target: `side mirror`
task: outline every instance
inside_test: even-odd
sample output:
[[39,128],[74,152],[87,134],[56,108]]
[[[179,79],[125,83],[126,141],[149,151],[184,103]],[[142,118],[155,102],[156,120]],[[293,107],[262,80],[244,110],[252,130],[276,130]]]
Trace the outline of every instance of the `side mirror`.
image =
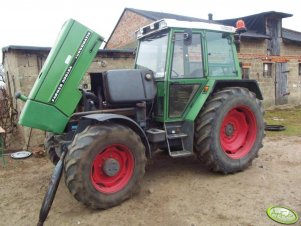
[[191,45],[192,41],[192,30],[190,29],[185,29],[184,32],[184,44],[187,45]]

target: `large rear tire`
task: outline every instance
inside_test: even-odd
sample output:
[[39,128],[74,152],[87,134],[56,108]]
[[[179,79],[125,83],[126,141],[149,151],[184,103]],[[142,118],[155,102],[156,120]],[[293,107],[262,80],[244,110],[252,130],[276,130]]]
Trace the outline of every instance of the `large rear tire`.
[[95,209],[106,209],[118,205],[139,191],[141,182],[145,172],[146,157],[145,154],[145,148],[139,136],[131,129],[121,125],[109,123],[101,125],[87,127],[84,131],[76,135],[73,142],[70,147],[65,159],[65,182],[69,190],[77,200]]
[[196,119],[195,132],[194,150],[199,159],[212,171],[226,173],[234,173],[243,170],[249,166],[257,155],[259,150],[262,146],[262,142],[264,135],[264,130],[263,109],[260,101],[256,98],[255,94],[244,88],[236,87],[232,87],[223,89],[213,94],[208,100]]

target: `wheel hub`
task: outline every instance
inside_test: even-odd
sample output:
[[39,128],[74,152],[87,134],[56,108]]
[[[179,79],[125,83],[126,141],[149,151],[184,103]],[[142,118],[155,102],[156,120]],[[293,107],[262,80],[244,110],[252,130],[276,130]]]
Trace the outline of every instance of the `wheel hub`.
[[221,126],[220,133],[220,138],[221,146],[223,150],[227,156],[233,159],[239,159],[244,157],[251,151],[253,146],[256,139],[257,128],[256,124],[256,118],[254,113],[249,107],[245,106],[238,106],[233,108],[225,115]]
[[107,158],[109,159],[106,159],[104,163],[102,168],[103,170],[106,175],[112,177],[116,175],[120,170],[120,165],[118,161],[116,159],[112,158]]
[[233,135],[234,131],[234,126],[230,123],[226,125],[225,129],[225,133],[227,137],[231,137]]

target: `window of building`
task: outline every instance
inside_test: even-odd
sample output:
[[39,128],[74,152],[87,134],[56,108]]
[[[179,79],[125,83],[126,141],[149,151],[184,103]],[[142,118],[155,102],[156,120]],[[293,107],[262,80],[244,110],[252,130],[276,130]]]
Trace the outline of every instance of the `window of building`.
[[272,77],[272,63],[264,63],[263,66],[263,76],[266,77]]
[[301,76],[301,63],[299,63],[298,67],[299,65],[298,69],[299,67],[298,72],[299,76]]

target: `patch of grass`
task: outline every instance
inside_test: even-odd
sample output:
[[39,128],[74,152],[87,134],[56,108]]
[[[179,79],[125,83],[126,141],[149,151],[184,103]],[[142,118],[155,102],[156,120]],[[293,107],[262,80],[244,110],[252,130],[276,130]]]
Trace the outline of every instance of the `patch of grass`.
[[266,131],[267,136],[301,136],[301,106],[296,107],[284,109],[280,109],[266,110],[265,115],[265,122],[269,125],[282,125],[286,127],[286,130],[282,131]]

